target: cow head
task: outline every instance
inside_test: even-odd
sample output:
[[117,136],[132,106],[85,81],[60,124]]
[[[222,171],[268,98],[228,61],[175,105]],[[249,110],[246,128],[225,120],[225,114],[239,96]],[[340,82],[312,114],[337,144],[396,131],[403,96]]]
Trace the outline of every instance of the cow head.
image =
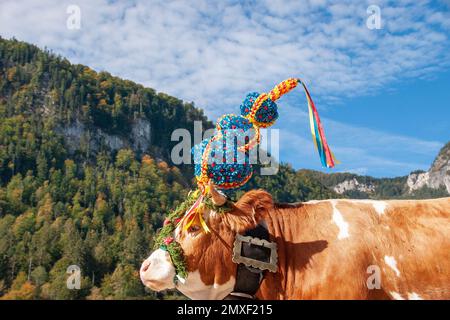
[[273,205],[272,197],[266,191],[256,190],[248,192],[236,203],[229,205],[230,210],[220,213],[219,208],[226,202],[226,198],[217,192],[211,185],[209,195],[216,208],[208,206],[203,206],[200,212],[211,232],[205,232],[199,220],[195,221],[186,229],[184,220],[178,225],[173,233],[173,240],[179,244],[183,252],[187,274],[183,277],[178,276],[169,252],[162,249],[157,249],[143,262],[140,272],[141,280],[146,286],[155,291],[177,288],[181,292],[191,299],[222,299],[233,291],[235,281],[235,277],[237,265],[232,262],[232,249],[236,233],[242,233],[254,227],[262,217]]

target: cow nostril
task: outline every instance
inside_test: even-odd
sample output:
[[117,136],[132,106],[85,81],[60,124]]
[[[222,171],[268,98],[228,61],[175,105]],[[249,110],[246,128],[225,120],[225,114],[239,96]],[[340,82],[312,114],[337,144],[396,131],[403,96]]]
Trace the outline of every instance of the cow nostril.
[[151,264],[151,262],[145,262],[145,263],[142,268],[142,271],[145,272],[147,271]]

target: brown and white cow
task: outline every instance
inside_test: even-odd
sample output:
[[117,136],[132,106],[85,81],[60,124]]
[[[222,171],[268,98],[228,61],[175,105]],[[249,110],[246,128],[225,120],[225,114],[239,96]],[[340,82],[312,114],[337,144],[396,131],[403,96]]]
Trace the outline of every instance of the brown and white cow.
[[[256,295],[257,299],[450,299],[450,199],[374,201],[370,200],[333,200],[313,201],[295,204],[274,204],[270,194],[261,190],[255,190],[246,193],[234,206],[231,212],[220,214],[206,208],[202,215],[210,227],[232,247],[236,233],[241,233],[261,222],[267,227],[272,240],[278,245],[278,269],[276,273],[267,272]],[[188,276],[174,284],[175,271],[168,253],[160,249],[154,252],[143,262],[140,272],[143,283],[155,291],[176,288],[188,297],[194,299],[222,299],[233,290],[237,266],[232,261],[230,250],[220,240],[215,233],[206,233],[196,224],[185,231],[179,227],[175,232],[175,238],[184,250],[188,269]],[[380,288],[367,285],[374,273],[379,272]],[[213,191],[216,202],[218,194]]]

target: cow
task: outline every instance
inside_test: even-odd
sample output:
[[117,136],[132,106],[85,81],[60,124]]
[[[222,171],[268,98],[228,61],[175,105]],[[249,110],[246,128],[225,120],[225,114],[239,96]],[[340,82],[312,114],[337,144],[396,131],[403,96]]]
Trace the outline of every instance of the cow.
[[[246,193],[234,204],[229,212],[219,213],[213,209],[203,208],[201,214],[213,232],[205,232],[199,224],[194,223],[186,231],[181,224],[175,229],[174,238],[181,246],[184,253],[188,273],[186,277],[176,282],[175,270],[168,252],[158,248],[141,264],[140,277],[145,286],[156,291],[176,288],[190,299],[223,299],[233,292],[236,281],[237,264],[233,262],[231,248],[237,236],[260,224],[267,229],[271,241],[277,244],[277,270],[273,272],[266,271],[254,298],[263,299],[393,299],[401,300],[416,299],[450,299],[450,198],[426,200],[391,200],[387,201],[338,199],[303,202],[291,204],[276,204],[269,193],[263,190],[253,190]],[[221,206],[227,199],[212,187],[209,192],[214,203]]]

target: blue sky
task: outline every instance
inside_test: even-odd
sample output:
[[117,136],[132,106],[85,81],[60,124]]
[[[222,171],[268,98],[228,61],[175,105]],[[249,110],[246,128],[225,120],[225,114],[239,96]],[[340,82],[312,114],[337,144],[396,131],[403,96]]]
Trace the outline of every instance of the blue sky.
[[[72,62],[85,64],[140,83],[188,101],[194,101],[212,120],[224,113],[236,113],[240,103],[249,91],[269,91],[276,83],[289,77],[300,77],[307,83],[322,117],[329,142],[342,164],[332,171],[348,171],[380,177],[405,175],[414,170],[428,168],[442,145],[450,139],[450,0],[348,1],[309,0],[301,1],[276,0],[260,1],[112,1],[100,0],[26,1],[4,0],[0,4],[0,35],[7,38],[13,37],[39,45],[69,58]],[[295,168],[322,169],[310,139],[304,95],[299,89],[279,100],[281,117],[275,127],[280,130],[280,160],[292,163]],[[378,5],[381,16],[381,29],[369,29],[366,25],[369,5]],[[67,29],[68,5],[77,5],[80,9],[81,29]]]
[[[367,174],[380,177],[404,175],[413,170],[420,169],[427,170],[444,143],[450,141],[450,71],[444,71],[437,74],[433,80],[416,79],[393,85],[384,92],[345,99],[342,103],[332,104],[327,104],[322,113],[325,127],[331,146],[337,147],[336,154],[343,163],[332,170],[322,170],[326,172],[341,171],[348,171],[360,174]],[[292,163],[298,162],[300,167],[305,167],[321,170],[320,163],[315,163],[314,149],[308,145],[308,141],[304,141],[307,150],[312,155],[304,159],[296,159],[292,155],[289,148],[283,148],[281,157]],[[306,124],[302,136],[307,137],[307,128]],[[299,97],[298,108],[302,103],[302,97]]]

